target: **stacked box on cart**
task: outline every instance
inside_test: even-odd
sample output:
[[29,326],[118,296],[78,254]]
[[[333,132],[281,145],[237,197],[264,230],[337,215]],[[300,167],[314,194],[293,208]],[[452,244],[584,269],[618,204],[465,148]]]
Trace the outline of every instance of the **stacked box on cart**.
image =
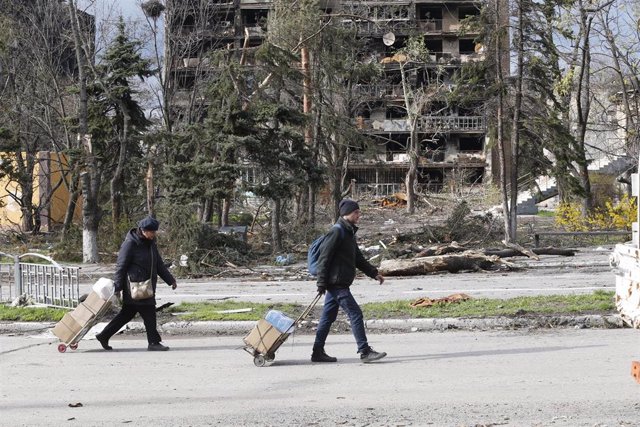
[[105,303],[106,304],[108,300],[103,299],[99,294],[94,291],[92,291],[81,305],[83,305],[90,310],[96,315],[103,307]]
[[265,354],[269,352],[277,341],[283,334],[267,321],[263,319],[260,319],[248,335],[244,338],[244,342],[260,353]]
[[60,322],[55,327],[53,331],[54,335],[58,337],[63,342],[69,342],[80,333],[82,329],[95,319],[96,315],[104,306],[108,301],[101,298],[97,293],[92,291],[85,300],[81,303],[72,311],[66,314]]
[[66,313],[62,319],[62,320],[57,323],[53,330],[53,334],[57,337],[64,342],[69,342],[83,329],[83,324],[79,323],[72,315],[71,313]]

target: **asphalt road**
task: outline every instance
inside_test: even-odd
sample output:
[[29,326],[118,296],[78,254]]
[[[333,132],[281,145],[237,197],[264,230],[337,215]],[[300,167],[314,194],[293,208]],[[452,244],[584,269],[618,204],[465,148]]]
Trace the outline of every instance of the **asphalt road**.
[[2,375],[0,398],[0,426],[110,426],[124,424],[147,426],[255,425],[260,426],[467,426],[490,425],[534,426],[640,426],[640,387],[630,375],[631,361],[639,356],[640,338],[637,329],[593,330],[564,329],[529,332],[461,332],[370,335],[370,344],[390,355],[376,364],[362,365],[355,354],[355,345],[350,335],[330,335],[326,350],[339,358],[338,364],[312,364],[309,359],[312,335],[293,336],[279,349],[273,366],[258,368],[253,365],[251,356],[242,350],[240,337],[166,338],[171,351],[164,353],[146,352],[144,339],[123,337],[113,338],[114,352],[101,351],[96,341],[82,341],[78,351],[59,354],[51,337],[0,336],[0,371]]

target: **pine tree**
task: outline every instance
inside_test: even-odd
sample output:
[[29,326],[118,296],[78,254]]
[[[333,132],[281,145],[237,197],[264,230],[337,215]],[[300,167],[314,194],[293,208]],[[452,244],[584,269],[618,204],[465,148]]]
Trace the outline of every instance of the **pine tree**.
[[113,170],[110,180],[110,195],[113,224],[118,224],[125,209],[124,197],[141,198],[144,193],[140,191],[142,169],[140,140],[142,134],[151,123],[146,117],[144,111],[136,97],[138,95],[131,80],[136,77],[142,79],[151,76],[150,62],[141,56],[141,41],[131,40],[126,31],[125,23],[121,17],[117,27],[117,34],[108,47],[99,65],[94,68],[95,79],[89,90],[91,95],[90,112],[90,132],[93,136],[93,143],[101,151],[102,170]]

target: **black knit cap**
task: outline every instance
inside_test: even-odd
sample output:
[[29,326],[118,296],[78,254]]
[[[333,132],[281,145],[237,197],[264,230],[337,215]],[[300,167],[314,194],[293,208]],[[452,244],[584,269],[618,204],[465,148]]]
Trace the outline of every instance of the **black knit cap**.
[[339,204],[339,215],[342,216],[348,215],[356,210],[360,209],[360,208],[357,202],[353,200],[347,199],[343,199]]
[[152,231],[157,231],[159,228],[159,221],[158,221],[154,218],[150,216],[148,216],[138,222],[138,227],[145,230]]

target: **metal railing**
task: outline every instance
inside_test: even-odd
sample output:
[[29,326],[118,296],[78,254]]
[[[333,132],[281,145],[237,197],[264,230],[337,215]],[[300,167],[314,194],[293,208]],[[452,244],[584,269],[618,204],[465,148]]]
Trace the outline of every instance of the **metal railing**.
[[[397,193],[405,193],[405,185],[402,183],[380,183],[376,184],[372,183],[360,183],[354,185],[354,196],[367,195],[377,197],[382,197],[391,196]],[[418,184],[415,186],[417,193],[436,193],[442,191],[443,183],[433,183],[431,184]]]
[[[12,259],[12,263],[0,263],[0,301],[10,301],[21,295],[25,295],[31,298],[36,303],[57,307],[72,308],[77,306],[80,295],[78,273],[80,267],[62,266],[49,257],[35,253],[26,253],[19,256],[4,253],[0,253],[0,258]],[[20,259],[36,257],[46,261],[49,264],[41,264],[24,262]]]
[[482,131],[486,130],[486,121],[484,116],[423,116],[418,119],[417,126],[419,130],[424,131]]
[[372,35],[381,35],[390,32],[396,34],[408,34],[416,31],[425,32],[457,32],[461,30],[461,26],[460,22],[450,22],[445,24],[444,19],[422,19],[418,20],[404,19],[391,19],[387,20],[347,20],[343,21],[343,26],[348,27],[354,27],[361,33]]

